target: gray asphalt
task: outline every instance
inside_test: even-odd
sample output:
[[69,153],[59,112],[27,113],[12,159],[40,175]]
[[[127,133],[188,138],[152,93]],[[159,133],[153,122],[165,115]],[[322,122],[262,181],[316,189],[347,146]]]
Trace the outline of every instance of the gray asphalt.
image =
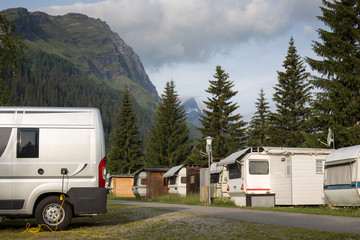
[[146,202],[115,200],[108,200],[108,202],[118,203],[128,205],[133,205],[145,207],[164,209],[172,211],[178,211],[196,214],[242,221],[258,223],[270,225],[275,225],[289,227],[298,227],[312,230],[332,232],[349,233],[360,233],[360,218],[335,216],[308,214],[295,213],[267,211],[247,209],[231,208],[220,207],[200,206],[191,205],[169,204]]

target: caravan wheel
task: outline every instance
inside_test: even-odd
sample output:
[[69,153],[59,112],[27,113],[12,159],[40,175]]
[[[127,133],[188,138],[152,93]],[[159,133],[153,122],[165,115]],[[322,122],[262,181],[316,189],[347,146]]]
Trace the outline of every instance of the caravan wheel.
[[38,205],[35,211],[35,218],[38,224],[44,224],[49,227],[42,227],[43,230],[53,230],[51,231],[59,230],[63,230],[70,224],[72,217],[72,209],[70,204],[66,201],[61,201],[59,196],[51,196],[42,200]]

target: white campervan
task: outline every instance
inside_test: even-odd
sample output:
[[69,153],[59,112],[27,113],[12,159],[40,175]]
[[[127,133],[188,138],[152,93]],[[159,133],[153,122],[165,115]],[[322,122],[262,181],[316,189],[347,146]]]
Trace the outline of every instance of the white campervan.
[[327,156],[335,150],[329,149],[300,148],[265,147],[260,147],[256,148],[249,148],[233,153],[218,163],[217,166],[226,166],[229,172],[228,187],[228,192],[235,204],[242,206],[255,206],[268,207],[276,205],[322,205],[327,203],[323,190],[324,168],[324,163]]
[[[106,162],[104,136],[103,127],[99,110],[92,108],[56,108],[34,107],[0,107],[0,216],[11,217],[35,217],[39,224],[46,224],[52,229],[64,229],[70,224],[72,217],[106,212],[105,166]],[[60,195],[64,195],[66,200],[62,201]]]

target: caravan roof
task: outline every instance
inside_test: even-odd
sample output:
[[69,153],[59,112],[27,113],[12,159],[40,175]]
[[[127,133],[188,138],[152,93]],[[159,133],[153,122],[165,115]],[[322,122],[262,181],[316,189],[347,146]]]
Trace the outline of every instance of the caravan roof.
[[326,159],[326,164],[328,165],[335,164],[339,164],[343,163],[356,161],[360,154],[360,145],[357,145],[355,146],[343,148],[338,149],[330,154]]
[[174,176],[184,165],[181,165],[173,167],[166,172],[163,176],[163,178],[170,177]]

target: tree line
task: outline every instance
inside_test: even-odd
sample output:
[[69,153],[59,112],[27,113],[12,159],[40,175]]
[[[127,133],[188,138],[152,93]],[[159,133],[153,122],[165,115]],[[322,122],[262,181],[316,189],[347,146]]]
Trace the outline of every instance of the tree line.
[[[170,167],[185,163],[207,163],[200,153],[205,149],[205,136],[213,136],[213,156],[222,158],[246,146],[320,147],[326,147],[320,142],[326,142],[330,128],[335,134],[334,146],[337,148],[360,144],[360,53],[359,49],[360,35],[360,10],[356,1],[344,0],[331,2],[323,0],[322,15],[317,18],[329,28],[317,30],[321,41],[313,41],[313,51],[322,59],[302,58],[297,53],[294,38],[290,38],[288,51],[282,66],[284,71],[277,71],[277,82],[274,87],[275,92],[272,99],[275,104],[275,111],[270,111],[269,103],[262,87],[255,104],[257,110],[248,125],[239,113],[239,105],[231,100],[238,93],[233,90],[234,82],[221,66],[216,66],[215,73],[206,91],[210,95],[204,103],[206,108],[200,118],[202,126],[198,128],[202,136],[196,140],[190,138],[184,109],[181,105],[175,87],[175,83],[170,81],[166,85],[157,109],[149,127],[149,134],[142,133],[139,127],[143,121],[128,89],[124,94],[115,96],[109,92],[96,94],[90,93],[91,97],[82,99],[84,105],[99,104],[105,109],[113,104],[113,101],[122,101],[117,116],[109,114],[109,119],[103,122],[106,124],[116,118],[110,137],[111,147],[108,154],[110,173],[131,173],[142,167]],[[23,90],[21,81],[16,83],[16,79],[27,73],[25,68],[18,73],[13,67],[10,73],[16,76],[11,84],[16,91],[12,96],[21,96],[20,101],[42,101],[41,104],[46,104],[49,99],[40,97],[44,94],[37,90],[52,91],[51,85],[60,86],[53,94],[51,101],[66,102],[66,98],[70,96],[76,97],[78,93],[71,93],[71,89],[61,92],[62,84],[73,86],[81,78],[81,74],[67,71],[70,82],[62,83],[58,77],[65,72],[66,64],[59,63],[63,69],[50,73],[46,62],[41,62],[45,70],[34,73],[39,82],[32,86],[28,85]],[[6,68],[1,68],[0,83],[4,83],[4,77],[10,74]],[[52,74],[55,82],[49,83],[41,81],[46,74]],[[312,76],[306,71],[305,61],[316,74]],[[105,101],[101,98],[105,94],[110,94],[111,98]],[[2,94],[6,96],[6,84],[2,84]],[[50,85],[39,89],[36,84]],[[18,53],[24,51],[19,42]],[[19,91],[26,91],[19,95]],[[33,97],[29,93],[38,95]],[[141,138],[141,134],[148,137]]]
[[[206,108],[200,118],[202,127],[198,128],[202,136],[198,139],[193,140],[188,138],[188,129],[184,122],[186,117],[175,90],[174,82],[167,83],[154,119],[146,145],[145,154],[132,160],[125,160],[138,162],[139,166],[158,167],[170,167],[185,163],[206,163],[205,159],[201,157],[200,151],[205,149],[204,137],[209,136],[214,137],[213,146],[213,156],[218,157],[225,157],[235,151],[247,146],[320,147],[325,147],[322,142],[326,142],[330,128],[336,135],[333,143],[337,148],[360,144],[360,51],[359,47],[360,37],[360,10],[357,1],[345,0],[332,2],[323,0],[322,15],[317,18],[326,24],[329,30],[318,29],[320,41],[313,42],[313,50],[322,59],[318,60],[307,57],[303,60],[297,53],[294,38],[290,38],[288,51],[282,66],[285,70],[277,72],[277,82],[274,87],[275,92],[272,99],[275,104],[275,110],[271,111],[263,89],[261,89],[255,105],[257,110],[253,116],[247,127],[241,114],[235,112],[240,107],[231,100],[238,92],[232,90],[234,84],[221,66],[217,66],[213,79],[209,81],[209,87],[206,91],[210,95],[204,103]],[[305,60],[308,64],[317,75],[311,75],[306,71]],[[123,161],[121,157],[118,159],[110,158],[110,162]],[[122,172],[130,172],[134,170],[129,168]],[[313,95],[312,90],[317,90]]]

